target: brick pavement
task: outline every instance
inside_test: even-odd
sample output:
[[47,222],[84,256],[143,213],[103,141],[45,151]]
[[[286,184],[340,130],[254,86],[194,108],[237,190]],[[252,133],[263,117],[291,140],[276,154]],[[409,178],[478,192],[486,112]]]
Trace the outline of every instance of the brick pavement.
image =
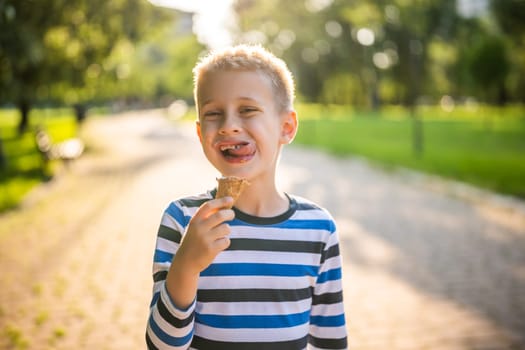
[[[32,193],[23,209],[0,216],[0,349],[142,349],[151,286],[150,269],[155,233],[163,208],[171,198],[212,188],[216,172],[204,160],[195,137],[187,127],[173,127],[154,111],[88,121],[85,132],[92,150],[59,179]],[[505,200],[496,203],[491,196],[465,199],[443,194],[443,186],[380,171],[359,160],[334,158],[314,151],[291,147],[285,150],[281,164],[281,182],[287,191],[312,198],[329,209],[338,222],[344,261],[345,302],[351,349],[525,349],[525,210]]]

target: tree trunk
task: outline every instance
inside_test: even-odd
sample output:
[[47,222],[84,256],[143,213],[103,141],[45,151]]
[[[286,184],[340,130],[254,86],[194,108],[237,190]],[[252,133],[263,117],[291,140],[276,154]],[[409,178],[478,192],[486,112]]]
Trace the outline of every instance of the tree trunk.
[[20,112],[20,116],[21,118],[18,127],[18,134],[21,135],[27,130],[29,123],[29,114],[31,107],[29,102],[25,100],[23,100],[18,102],[18,108]]
[[505,83],[500,83],[498,87],[497,105],[498,104],[500,106],[504,106],[508,101],[508,96],[506,88],[504,84]]
[[78,103],[73,106],[75,112],[76,120],[79,125],[84,121],[87,115],[87,109],[85,105],[80,103]]
[[420,116],[416,113],[416,106],[412,105],[410,109],[411,113],[410,113],[413,123],[413,128],[412,126],[413,134],[412,138],[413,142],[413,152],[416,157],[419,158],[422,156],[424,151],[423,146],[424,145],[423,138],[423,123]]
[[3,172],[7,167],[7,161],[6,156],[4,152],[2,139],[2,135],[0,135],[0,172]]

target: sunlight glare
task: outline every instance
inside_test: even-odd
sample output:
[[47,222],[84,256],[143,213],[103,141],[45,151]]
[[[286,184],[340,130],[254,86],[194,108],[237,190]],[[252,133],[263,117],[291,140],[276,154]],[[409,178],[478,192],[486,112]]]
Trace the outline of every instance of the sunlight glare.
[[232,7],[233,0],[196,0],[192,1],[180,0],[149,0],[153,5],[172,8],[187,12],[193,13],[193,31],[197,36],[198,40],[210,48],[215,49],[232,44],[232,38],[230,32],[236,29],[237,25],[237,20]]

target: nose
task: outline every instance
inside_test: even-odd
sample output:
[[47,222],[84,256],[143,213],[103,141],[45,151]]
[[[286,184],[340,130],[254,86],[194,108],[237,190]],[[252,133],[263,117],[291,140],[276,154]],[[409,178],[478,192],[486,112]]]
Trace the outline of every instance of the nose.
[[242,129],[240,125],[239,118],[233,113],[225,113],[224,117],[220,126],[219,133],[220,134],[222,135],[235,134],[239,133]]

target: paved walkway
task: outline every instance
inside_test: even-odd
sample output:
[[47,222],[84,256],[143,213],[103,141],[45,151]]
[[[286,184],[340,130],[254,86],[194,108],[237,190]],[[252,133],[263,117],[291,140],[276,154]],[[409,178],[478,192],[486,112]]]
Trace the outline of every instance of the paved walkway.
[[[338,221],[344,264],[345,301],[351,349],[525,349],[525,204],[469,191],[460,192],[428,178],[384,173],[359,160],[334,158],[319,152],[288,146],[281,160],[281,183],[287,191],[308,197],[327,207]],[[170,124],[156,112],[142,112],[89,120],[83,132],[91,147],[88,153],[60,176],[31,194],[21,210],[0,215],[0,349],[144,349],[143,337],[151,288],[150,268],[155,235],[162,210],[172,198],[214,187],[216,172],[207,164],[190,127]]]

